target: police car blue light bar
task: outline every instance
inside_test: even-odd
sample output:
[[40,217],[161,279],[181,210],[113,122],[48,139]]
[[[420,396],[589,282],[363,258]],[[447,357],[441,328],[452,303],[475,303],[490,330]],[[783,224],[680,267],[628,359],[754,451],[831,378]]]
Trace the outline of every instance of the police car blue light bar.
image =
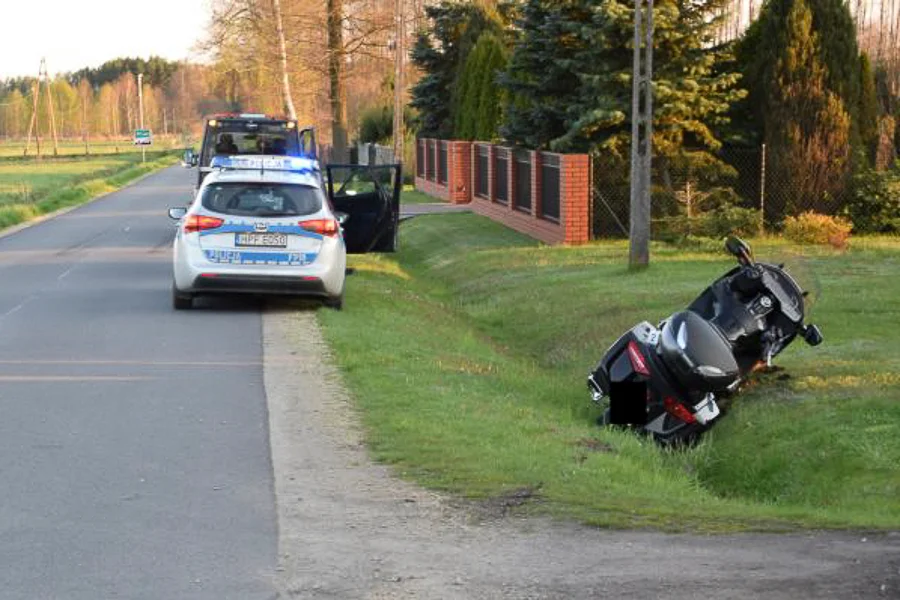
[[239,155],[235,156],[215,156],[209,166],[214,169],[234,170],[285,171],[300,173],[314,173],[320,170],[318,161],[307,158],[284,156],[266,156]]

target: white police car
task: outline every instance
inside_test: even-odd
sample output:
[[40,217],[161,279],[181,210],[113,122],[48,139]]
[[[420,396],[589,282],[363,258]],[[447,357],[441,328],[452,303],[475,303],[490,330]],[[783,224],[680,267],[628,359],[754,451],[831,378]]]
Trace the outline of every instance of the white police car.
[[174,277],[172,296],[174,309],[189,309],[197,295],[231,293],[302,295],[321,298],[326,305],[340,309],[343,303],[347,252],[341,224],[354,216],[335,212],[326,194],[318,163],[313,159],[279,156],[231,156],[213,158],[211,173],[204,180],[190,207],[169,209],[169,217],[180,221],[174,242]]

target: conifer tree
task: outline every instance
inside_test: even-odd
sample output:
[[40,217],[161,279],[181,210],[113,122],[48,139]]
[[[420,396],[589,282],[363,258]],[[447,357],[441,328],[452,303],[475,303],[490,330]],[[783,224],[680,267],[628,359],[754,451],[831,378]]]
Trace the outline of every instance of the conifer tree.
[[[511,96],[504,132],[515,140],[560,151],[602,150],[626,157],[630,138],[630,120],[634,3],[623,0],[528,0],[523,10],[523,36],[516,46],[504,82]],[[743,94],[737,88],[738,74],[719,68],[728,55],[726,49],[713,45],[719,10],[728,0],[658,0],[655,10],[654,77],[654,147],[657,154],[672,156],[687,148],[713,150],[720,146],[712,127],[725,120],[730,104]],[[528,130],[537,127],[538,132],[529,136]]]
[[866,153],[866,157],[870,163],[874,161],[878,137],[879,110],[877,92],[874,73],[867,55],[863,52],[860,56],[860,97],[858,117],[860,138]]
[[457,106],[455,137],[459,139],[476,140],[491,140],[497,138],[501,111],[500,90],[497,81],[497,75],[506,65],[505,49],[501,41],[492,32],[485,32],[480,37],[468,56],[460,78],[460,83],[457,89],[460,100]]
[[770,150],[772,179],[789,188],[790,194],[773,195],[773,199],[786,205],[769,204],[774,214],[793,213],[803,209],[814,209],[824,213],[835,207],[830,205],[846,186],[850,163],[851,117],[838,93],[827,88],[828,70],[823,61],[818,35],[814,29],[812,13],[805,0],[794,0],[786,11],[784,23],[784,45],[776,55],[771,67],[771,78],[767,87],[766,102],[768,112],[765,128],[765,139]]
[[575,24],[588,22],[589,14],[578,0],[525,0],[520,8],[520,15],[517,23],[520,34],[506,70],[499,79],[509,98],[501,133],[504,138],[515,144],[537,149],[547,149],[552,141],[566,134],[569,115],[569,106],[580,85],[576,59],[585,49],[586,40],[572,30]]
[[419,111],[418,134],[423,137],[452,137],[457,121],[458,107],[463,100],[459,90],[463,87],[462,74],[468,56],[483,32],[491,31],[500,36],[503,30],[504,13],[489,3],[464,3],[445,0],[441,3],[425,8],[431,25],[429,30],[420,32],[411,54],[412,63],[423,72],[423,76],[411,91],[412,99],[410,104]]

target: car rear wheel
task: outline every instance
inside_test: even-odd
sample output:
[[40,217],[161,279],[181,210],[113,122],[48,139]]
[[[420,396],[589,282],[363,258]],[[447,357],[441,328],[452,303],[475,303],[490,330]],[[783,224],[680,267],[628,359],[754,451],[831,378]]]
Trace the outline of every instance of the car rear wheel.
[[342,292],[340,296],[325,299],[323,303],[326,307],[339,311],[342,310],[344,297]]
[[184,310],[191,309],[193,305],[193,294],[187,294],[179,291],[173,283],[172,290],[172,298],[173,308],[176,310]]

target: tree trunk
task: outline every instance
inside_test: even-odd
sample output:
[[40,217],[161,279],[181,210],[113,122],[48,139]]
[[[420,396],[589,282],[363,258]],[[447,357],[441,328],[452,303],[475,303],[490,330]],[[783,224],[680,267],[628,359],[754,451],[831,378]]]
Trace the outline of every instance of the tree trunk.
[[343,0],[327,0],[329,77],[332,132],[333,158],[334,162],[346,162],[349,158],[347,154],[346,103],[344,86],[343,59]]
[[291,93],[288,68],[287,63],[287,56],[281,9],[280,0],[272,0],[279,44],[280,58],[282,79],[283,101],[284,105],[290,119],[297,120],[296,112]]

